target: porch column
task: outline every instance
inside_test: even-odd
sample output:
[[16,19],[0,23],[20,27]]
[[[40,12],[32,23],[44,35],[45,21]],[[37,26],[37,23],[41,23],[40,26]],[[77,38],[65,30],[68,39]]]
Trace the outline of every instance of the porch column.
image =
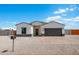
[[31,26],[31,32],[33,38],[33,26]]
[[65,31],[63,27],[62,32],[62,34],[65,34]]

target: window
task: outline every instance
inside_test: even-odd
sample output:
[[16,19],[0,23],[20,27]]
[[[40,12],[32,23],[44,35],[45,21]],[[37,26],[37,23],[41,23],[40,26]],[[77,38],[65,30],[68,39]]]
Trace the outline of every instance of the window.
[[22,34],[26,34],[26,28],[24,27],[20,28],[22,29]]

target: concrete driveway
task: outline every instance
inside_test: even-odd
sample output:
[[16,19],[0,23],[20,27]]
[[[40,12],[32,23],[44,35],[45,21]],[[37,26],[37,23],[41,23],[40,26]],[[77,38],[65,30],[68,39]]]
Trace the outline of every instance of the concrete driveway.
[[[11,49],[12,47],[12,41],[9,36],[0,36],[0,54],[5,55],[65,55],[63,54],[68,55],[78,55],[79,53],[79,36],[77,35],[67,35],[65,36],[52,36],[46,37],[48,36],[44,37],[46,36],[38,37],[17,37],[15,40],[15,51],[14,52],[10,51],[13,49]],[[2,51],[5,51],[3,50],[8,50],[6,52],[2,53]]]

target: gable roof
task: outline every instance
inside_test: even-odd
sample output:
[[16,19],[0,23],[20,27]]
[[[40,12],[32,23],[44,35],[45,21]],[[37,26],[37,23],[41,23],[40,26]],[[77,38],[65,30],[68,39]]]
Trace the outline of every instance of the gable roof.
[[31,24],[37,22],[44,24],[48,24],[46,22],[38,21],[34,21],[29,24]]
[[65,26],[66,25],[55,21],[50,21],[52,22],[49,22],[45,24],[44,24],[41,26],[49,24],[50,23],[54,22],[61,25]]
[[30,23],[24,22],[23,22],[16,24],[16,26],[21,24],[25,24],[32,25],[32,23],[37,22],[39,22],[43,24],[41,26],[54,22],[60,24],[60,25],[64,25],[65,26],[64,24],[54,21],[48,22],[49,23],[45,22],[38,21],[34,21]]
[[16,26],[21,24],[25,24],[32,25],[30,23],[22,22],[17,24],[16,25]]
[[59,22],[53,21],[52,21],[48,23],[54,22],[65,26],[65,24]]

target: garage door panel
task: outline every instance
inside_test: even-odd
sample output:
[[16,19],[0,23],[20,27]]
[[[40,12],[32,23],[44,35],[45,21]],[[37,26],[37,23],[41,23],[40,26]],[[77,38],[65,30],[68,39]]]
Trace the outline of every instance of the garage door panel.
[[62,28],[45,28],[45,36],[60,36],[62,33]]

